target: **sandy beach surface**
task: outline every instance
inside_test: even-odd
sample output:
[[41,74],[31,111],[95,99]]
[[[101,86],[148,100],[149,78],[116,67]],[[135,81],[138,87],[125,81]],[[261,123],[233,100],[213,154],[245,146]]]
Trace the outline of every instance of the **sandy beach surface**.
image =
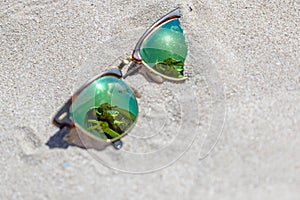
[[[210,199],[277,199],[300,200],[300,107],[299,2],[295,1],[203,0],[174,1],[140,0],[109,1],[93,0],[60,1],[54,0],[36,1],[1,1],[0,6],[0,87],[1,91],[0,104],[1,111],[0,120],[0,199]],[[109,146],[103,150],[85,149],[72,146],[65,148],[49,148],[45,143],[59,130],[52,123],[52,118],[74,91],[87,80],[105,70],[113,68],[123,59],[129,57],[138,39],[149,26],[165,14],[178,7],[181,7],[182,17],[181,24],[184,30],[189,51],[186,63],[186,73],[189,79],[182,83],[165,82],[159,85],[148,81],[139,74],[128,77],[125,81],[141,93],[139,104],[140,113],[137,123],[130,134],[123,139],[124,145],[120,152]]]

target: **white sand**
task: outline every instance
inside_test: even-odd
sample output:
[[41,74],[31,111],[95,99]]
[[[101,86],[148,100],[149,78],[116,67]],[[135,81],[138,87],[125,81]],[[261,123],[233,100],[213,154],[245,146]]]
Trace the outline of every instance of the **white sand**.
[[[0,167],[0,199],[200,199],[300,199],[300,81],[299,50],[299,3],[292,1],[285,2],[277,1],[263,3],[247,1],[187,1],[183,3],[172,1],[58,1],[0,2],[0,60],[1,70]],[[140,119],[132,134],[138,136],[146,136],[163,128],[161,136],[145,141],[132,137],[124,138],[124,150],[116,153],[111,147],[99,152],[72,147],[65,149],[50,149],[45,144],[58,129],[51,124],[52,117],[74,91],[86,80],[117,63],[119,59],[129,56],[136,42],[145,29],[160,17],[180,5],[183,15],[182,23],[189,45],[188,72],[191,77],[186,83],[180,84],[165,83],[161,85],[150,84],[140,75],[129,77],[128,82],[142,91]],[[120,170],[131,172],[149,170],[168,165],[184,152],[183,156],[170,166],[152,173],[136,175],[108,168],[99,162],[99,158]],[[223,131],[215,148],[205,157],[221,132],[225,113],[226,107],[226,118]],[[150,156],[149,152],[165,146],[173,151],[159,151]],[[140,157],[125,150],[146,155]],[[189,150],[185,152],[193,140],[197,136]],[[174,144],[167,146],[172,138]]]

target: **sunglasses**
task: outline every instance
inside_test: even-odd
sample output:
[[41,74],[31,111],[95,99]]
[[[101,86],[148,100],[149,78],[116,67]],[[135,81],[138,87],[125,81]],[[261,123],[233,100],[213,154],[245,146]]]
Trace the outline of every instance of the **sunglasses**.
[[[106,146],[111,143],[116,149],[121,149],[123,143],[120,139],[126,135],[133,127],[136,122],[139,111],[137,100],[137,93],[122,80],[128,76],[138,72],[142,73],[147,78],[159,83],[165,80],[174,81],[182,81],[186,79],[184,75],[184,64],[187,54],[187,47],[182,29],[179,20],[181,16],[179,8],[177,8],[160,19],[151,26],[142,36],[139,40],[134,49],[131,58],[121,63],[117,69],[112,69],[104,72],[98,75],[89,81],[76,91],[74,95],[70,98],[54,117],[53,122],[60,129],[58,133],[64,135],[65,140],[75,145],[87,148],[84,141],[91,141],[97,144],[103,143]],[[67,134],[75,129],[81,141],[71,141],[67,138]],[[121,72],[125,70],[125,75]]]

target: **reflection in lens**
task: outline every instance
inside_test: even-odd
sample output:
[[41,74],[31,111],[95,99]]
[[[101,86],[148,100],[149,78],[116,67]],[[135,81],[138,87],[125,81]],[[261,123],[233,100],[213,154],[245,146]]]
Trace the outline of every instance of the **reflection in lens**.
[[95,137],[102,140],[120,138],[130,130],[136,120],[138,113],[138,108],[136,99],[132,90],[121,80],[112,76],[106,76],[98,79],[93,82],[80,93],[73,103],[70,112],[72,117],[75,122],[89,133]]
[[174,19],[167,22],[151,33],[145,40],[142,45],[140,50],[140,54],[144,62],[150,67],[156,71],[166,76],[174,78],[182,78],[184,70],[184,64],[187,54],[187,46],[184,34],[182,29],[180,25],[180,21],[178,19]]

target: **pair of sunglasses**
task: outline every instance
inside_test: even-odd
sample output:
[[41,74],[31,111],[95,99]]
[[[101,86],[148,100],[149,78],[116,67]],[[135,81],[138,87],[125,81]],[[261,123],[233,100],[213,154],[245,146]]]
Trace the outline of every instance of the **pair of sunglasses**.
[[[89,81],[80,88],[75,93],[65,104],[54,117],[53,122],[60,129],[58,133],[65,135],[64,139],[68,142],[74,145],[86,148],[84,142],[79,143],[68,139],[67,134],[76,128],[76,132],[81,140],[88,140],[94,143],[101,143],[107,146],[111,144],[117,149],[121,149],[123,143],[120,139],[126,135],[133,127],[136,122],[139,111],[137,99],[137,93],[123,81],[126,77],[135,73],[140,72],[148,78],[160,84],[163,80],[175,81],[182,81],[186,79],[184,75],[184,64],[187,54],[187,47],[182,29],[179,20],[181,16],[179,8],[177,8],[154,23],[142,36],[139,40],[134,49],[131,58],[121,63],[117,69],[112,69],[104,72],[98,75]],[[126,70],[125,75],[121,72]]]

